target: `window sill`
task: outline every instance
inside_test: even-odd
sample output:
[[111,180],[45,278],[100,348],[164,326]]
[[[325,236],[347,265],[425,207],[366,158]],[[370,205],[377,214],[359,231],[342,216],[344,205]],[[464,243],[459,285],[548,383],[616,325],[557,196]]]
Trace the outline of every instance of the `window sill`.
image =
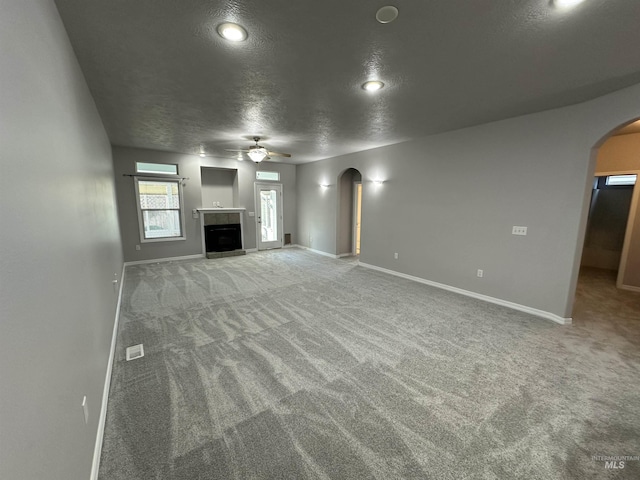
[[182,236],[184,237],[162,237],[158,238],[142,239],[141,238],[140,243],[148,243],[167,242],[178,241],[182,241],[186,240],[186,237]]

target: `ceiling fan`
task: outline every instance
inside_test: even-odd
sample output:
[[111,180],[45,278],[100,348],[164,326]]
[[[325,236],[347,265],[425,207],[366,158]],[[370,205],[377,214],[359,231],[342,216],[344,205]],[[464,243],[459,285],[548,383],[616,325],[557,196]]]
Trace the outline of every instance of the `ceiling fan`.
[[255,145],[251,145],[248,150],[239,150],[225,149],[226,151],[233,152],[243,152],[248,154],[252,161],[259,163],[266,158],[268,159],[273,156],[277,156],[290,158],[292,154],[268,151],[265,147],[261,146],[258,143],[261,137],[253,137],[254,142],[255,140]]

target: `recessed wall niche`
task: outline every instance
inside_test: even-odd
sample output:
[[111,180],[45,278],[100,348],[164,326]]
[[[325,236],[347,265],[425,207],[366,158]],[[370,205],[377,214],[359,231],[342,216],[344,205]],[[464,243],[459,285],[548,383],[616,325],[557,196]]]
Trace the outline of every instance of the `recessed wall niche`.
[[210,167],[201,167],[201,185],[202,207],[207,208],[218,206],[229,208],[236,207],[238,202],[238,190],[237,169],[229,169]]

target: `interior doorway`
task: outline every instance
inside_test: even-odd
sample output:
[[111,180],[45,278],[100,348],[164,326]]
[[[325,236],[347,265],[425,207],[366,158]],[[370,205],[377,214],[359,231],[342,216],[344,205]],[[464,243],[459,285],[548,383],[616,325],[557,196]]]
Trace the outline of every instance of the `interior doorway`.
[[256,215],[257,246],[258,250],[263,250],[283,247],[283,209],[282,184],[269,184],[255,183]]
[[349,168],[344,171],[338,178],[337,185],[338,189],[336,241],[336,254],[341,257],[346,256],[359,255],[361,250],[362,212],[362,175],[357,169]]
[[595,177],[592,192],[584,245],[581,261],[581,268],[588,267],[609,270],[619,275],[623,261],[622,255],[636,179],[636,175],[631,174],[624,175],[600,175]]
[[353,210],[353,246],[352,251],[355,256],[360,255],[361,243],[361,229],[362,207],[362,181],[355,181],[353,188],[354,197]]
[[[596,158],[587,220],[572,316],[579,321],[581,312],[579,304],[588,304],[587,300],[598,297],[604,303],[611,298],[605,298],[605,292],[625,290],[640,292],[640,189],[637,181],[640,174],[640,121],[636,120],[616,129],[603,140],[594,152]],[[615,306],[610,306],[611,311],[615,311]]]
[[640,174],[640,120],[637,119],[616,129],[601,143],[596,152],[596,161],[588,220],[586,228],[580,268],[595,268],[617,272],[616,279],[616,286],[621,289],[640,292],[640,190],[637,186],[637,179]]

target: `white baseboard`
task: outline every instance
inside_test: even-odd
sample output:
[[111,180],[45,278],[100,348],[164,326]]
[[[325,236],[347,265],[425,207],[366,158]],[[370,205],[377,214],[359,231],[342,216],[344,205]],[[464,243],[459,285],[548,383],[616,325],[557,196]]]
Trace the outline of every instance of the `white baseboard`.
[[184,256],[161,258],[126,262],[123,264],[126,266],[156,263],[176,261],[184,260],[199,259],[206,257],[204,254],[197,254]]
[[555,314],[512,302],[485,295],[432,281],[369,264],[359,262],[359,266],[379,271],[410,280],[438,288],[467,296],[491,303],[503,306],[540,317],[547,319],[562,325],[570,325],[573,319],[561,317]]
[[98,480],[98,475],[99,471],[101,454],[105,429],[107,409],[113,365],[115,359],[115,355],[119,322],[124,280],[126,268],[126,263],[123,264],[114,320],[111,343],[103,392],[96,436],[92,465],[90,480]]
[[252,248],[250,249],[245,249],[246,253],[254,253],[258,251],[258,249],[256,248]]
[[326,256],[330,258],[337,259],[338,257],[337,255],[318,250],[308,247],[301,245],[296,245],[300,248],[321,255]]
[[625,285],[619,285],[618,288],[624,290],[636,292],[640,292],[640,287]]

